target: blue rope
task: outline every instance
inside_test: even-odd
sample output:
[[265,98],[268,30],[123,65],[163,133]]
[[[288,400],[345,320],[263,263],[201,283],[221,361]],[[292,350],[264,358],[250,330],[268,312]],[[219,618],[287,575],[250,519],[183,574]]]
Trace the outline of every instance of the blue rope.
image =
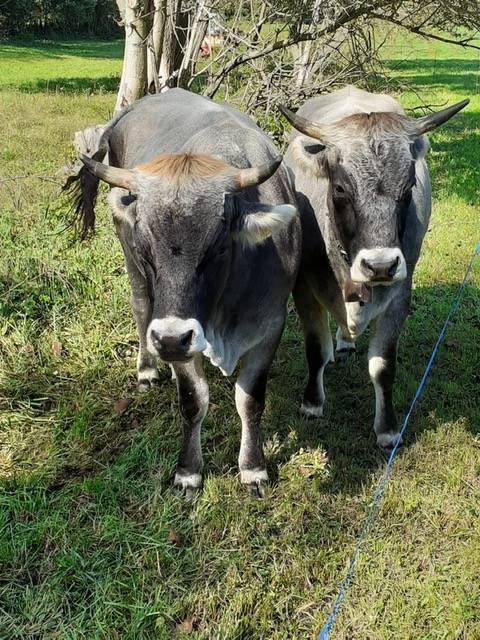
[[422,392],[448,325],[452,317],[458,309],[472,268],[475,260],[480,251],[480,240],[476,247],[456,296],[440,332],[424,372],[409,409],[404,419],[400,432],[400,436],[397,440],[389,456],[383,473],[375,491],[361,532],[351,557],[347,573],[340,584],[338,593],[328,618],[318,636],[318,640],[327,640],[333,625],[334,624],[347,591],[354,577],[355,569],[357,561],[379,509],[392,468],[392,464],[396,454],[402,437],[407,427],[411,415]]

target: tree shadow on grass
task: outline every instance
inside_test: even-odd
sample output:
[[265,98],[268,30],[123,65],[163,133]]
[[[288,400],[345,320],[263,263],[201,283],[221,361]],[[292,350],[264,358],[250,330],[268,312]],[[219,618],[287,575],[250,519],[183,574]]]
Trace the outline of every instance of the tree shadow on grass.
[[480,164],[478,160],[478,150],[480,146],[480,112],[473,111],[467,106],[466,110],[459,113],[448,124],[448,138],[441,128],[431,136],[431,151],[428,158],[434,189],[443,191],[448,195],[454,194],[461,200],[471,205],[478,205],[480,201],[480,194],[478,186],[480,182]]
[[[374,391],[369,379],[367,358],[368,340],[365,335],[358,341],[356,354],[329,367],[325,373],[326,400],[325,417],[310,422],[297,415],[303,386],[300,381],[306,377],[306,366],[299,354],[300,336],[291,318],[279,356],[292,364],[290,373],[277,371],[270,384],[270,410],[264,422],[265,439],[273,438],[280,442],[289,442],[270,462],[272,467],[284,464],[301,448],[324,447],[328,453],[331,477],[322,487],[325,492],[356,493],[373,470],[383,466],[386,458],[377,450],[373,430],[374,404]],[[480,422],[480,408],[477,397],[480,378],[477,346],[480,342],[480,290],[472,285],[468,285],[459,312],[451,322],[423,394],[409,425],[404,446],[408,447],[424,432],[435,428],[437,423],[431,419],[432,414],[442,422],[452,422],[464,417],[466,426],[475,436]],[[420,287],[414,290],[411,313],[405,325],[400,342],[399,359],[395,390],[395,404],[400,425],[413,398],[448,310],[458,291],[458,285],[439,285],[432,287]],[[293,395],[297,396],[294,408],[291,401]],[[291,439],[292,429],[296,437]]]
[[[80,378],[73,380],[59,378],[54,365],[48,370],[37,371],[21,360],[31,358],[31,352],[19,353],[15,368],[1,392],[11,408],[33,406],[36,413],[58,418],[57,434],[68,434],[73,424],[81,437],[74,443],[72,459],[65,458],[51,478],[51,488],[59,488],[68,482],[99,471],[105,464],[114,463],[117,456],[131,446],[140,431],[146,447],[155,448],[167,467],[162,472],[165,482],[173,469],[181,440],[176,391],[166,367],[161,368],[162,383],[159,389],[144,396],[136,395],[132,362],[122,364],[123,351],[134,347],[120,344],[115,362],[111,354],[85,370]],[[291,308],[286,329],[270,378],[263,427],[264,442],[278,442],[278,447],[267,457],[271,476],[278,479],[278,468],[288,462],[301,448],[314,449],[319,446],[328,452],[331,475],[323,491],[356,493],[372,472],[383,465],[384,457],[377,449],[373,432],[374,392],[368,376],[367,360],[368,338],[364,336],[358,341],[356,354],[329,367],[325,374],[326,400],[325,415],[321,420],[307,421],[298,412],[306,374],[301,333],[295,312]],[[480,290],[469,284],[457,316],[452,320],[421,401],[412,419],[405,441],[406,448],[425,431],[436,427],[428,417],[433,411],[443,423],[464,418],[468,429],[476,434],[480,420],[480,409],[476,400],[480,378],[475,344],[480,344]],[[412,309],[401,337],[395,395],[395,403],[399,420],[408,408],[450,305],[458,290],[457,285],[439,285],[414,289]],[[233,379],[223,379],[213,367],[207,367],[211,390],[211,407],[205,422],[203,433],[206,473],[235,472],[240,438],[240,427],[234,404]],[[114,400],[126,396],[134,398],[134,402],[124,414],[115,416]],[[80,396],[84,405],[77,406]],[[142,474],[141,461],[137,472]]]
[[54,40],[42,39],[22,40],[12,39],[0,45],[0,59],[11,59],[15,61],[23,61],[43,59],[57,59],[69,56],[98,59],[121,59],[123,55],[124,40],[120,39],[112,40]]
[[410,59],[398,61],[390,61],[388,66],[398,74],[405,73],[408,81],[416,87],[424,90],[436,87],[443,90],[448,87],[449,91],[477,93],[480,91],[480,60],[458,59],[439,60],[425,59]]
[[114,92],[118,89],[120,79],[119,76],[114,75],[96,78],[82,77],[45,79],[39,79],[34,81],[21,83],[18,88],[19,91],[26,93],[45,93],[68,94],[75,94],[79,93],[86,94]]
[[[102,581],[106,580],[121,601],[152,602],[161,587],[162,610],[179,617],[188,615],[190,606],[207,591],[219,600],[218,585],[228,594],[232,588],[232,570],[243,580],[254,573],[253,589],[265,595],[265,586],[281,595],[294,584],[281,584],[274,574],[286,549],[296,563],[295,575],[322,582],[315,595],[302,592],[301,598],[313,598],[326,613],[336,574],[319,574],[318,565],[338,556],[338,570],[343,572],[343,549],[348,550],[364,517],[364,504],[356,498],[373,473],[381,470],[385,459],[377,452],[372,428],[374,397],[366,366],[367,339],[360,339],[358,355],[331,367],[326,376],[327,406],[324,420],[306,422],[297,414],[305,376],[304,358],[298,321],[292,308],[269,385],[268,406],[263,423],[264,440],[277,440],[281,446],[268,460],[272,476],[303,448],[326,449],[329,455],[329,476],[318,485],[309,486],[292,518],[284,506],[309,479],[284,479],[281,501],[255,502],[243,493],[225,489],[224,481],[209,484],[211,493],[193,507],[174,500],[169,479],[180,445],[180,420],[176,406],[176,391],[164,367],[160,389],[143,397],[132,392],[135,381],[131,360],[121,360],[126,344],[111,345],[116,354],[101,354],[74,379],[64,379],[39,360],[33,370],[17,359],[13,374],[15,381],[0,390],[0,397],[23,408],[37,398],[51,397],[50,404],[37,410],[56,419],[52,440],[60,444],[56,455],[70,452],[42,491],[34,472],[5,485],[13,504],[5,515],[18,546],[4,564],[12,594],[4,608],[8,613],[8,623],[25,620],[21,604],[26,585],[37,599],[48,589],[57,589],[58,599],[42,600],[42,611],[51,616],[59,612],[71,624],[89,607],[100,616],[103,612]],[[405,447],[439,424],[464,418],[463,423],[474,434],[480,425],[478,354],[475,347],[480,343],[480,290],[470,284],[457,315],[452,322],[406,436]],[[401,339],[396,395],[397,414],[406,412],[445,317],[458,288],[455,284],[415,288],[411,313]],[[235,474],[239,442],[239,420],[234,408],[232,379],[226,380],[208,366],[212,401],[203,436],[207,478],[220,470]],[[114,399],[131,395],[136,400],[121,416],[113,410]],[[244,637],[257,638],[255,610],[245,623]],[[183,536],[180,549],[166,541],[172,529]],[[68,572],[62,572],[62,560],[69,553],[75,560]],[[158,618],[145,614],[142,630]],[[156,573],[160,553],[161,580]],[[58,537],[50,532],[53,525],[59,529]],[[278,610],[276,623],[285,623]],[[304,563],[314,549],[316,557]],[[27,427],[35,432],[34,420]],[[68,437],[73,447],[64,447]]]

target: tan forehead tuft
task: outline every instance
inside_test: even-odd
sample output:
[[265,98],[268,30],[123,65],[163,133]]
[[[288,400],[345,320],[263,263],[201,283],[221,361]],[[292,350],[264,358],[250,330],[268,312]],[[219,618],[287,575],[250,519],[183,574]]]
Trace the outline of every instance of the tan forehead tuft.
[[141,164],[136,167],[139,171],[147,173],[153,176],[164,177],[171,180],[185,182],[197,178],[210,178],[231,169],[228,164],[210,155],[202,154],[164,154],[146,163]]
[[344,127],[350,130],[354,130],[358,133],[368,133],[378,131],[384,131],[400,133],[405,131],[408,120],[404,115],[391,112],[373,112],[371,113],[357,113],[346,117],[335,123],[335,126]]

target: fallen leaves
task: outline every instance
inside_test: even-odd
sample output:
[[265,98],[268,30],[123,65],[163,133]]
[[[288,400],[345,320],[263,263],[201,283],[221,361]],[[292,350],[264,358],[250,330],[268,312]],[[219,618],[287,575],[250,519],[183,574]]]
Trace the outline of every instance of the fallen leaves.
[[193,632],[196,620],[193,616],[189,616],[180,622],[176,626],[176,631],[179,633],[191,634]]
[[114,406],[114,410],[116,414],[116,415],[120,416],[126,412],[132,403],[133,399],[129,397],[125,397],[119,399],[115,401]]
[[59,341],[54,341],[52,344],[52,348],[53,354],[57,357],[61,357],[63,350],[63,344]]
[[170,529],[168,535],[168,543],[179,547],[182,545],[182,541],[180,536],[174,529]]

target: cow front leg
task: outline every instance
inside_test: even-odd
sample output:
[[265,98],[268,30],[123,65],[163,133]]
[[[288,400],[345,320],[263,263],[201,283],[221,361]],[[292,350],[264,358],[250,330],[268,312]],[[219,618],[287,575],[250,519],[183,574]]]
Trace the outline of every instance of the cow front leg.
[[139,339],[139,349],[137,359],[137,374],[138,388],[140,392],[146,392],[154,385],[158,384],[159,380],[159,374],[155,357],[148,352],[147,345],[147,330],[152,318],[152,309],[151,304],[146,287],[142,287],[137,284],[134,286],[132,282],[132,296],[131,300],[133,312],[137,327]]
[[369,374],[375,390],[375,407],[374,430],[377,436],[377,444],[388,453],[394,447],[399,438],[399,434],[393,402],[393,388],[395,379],[398,341],[401,328],[408,312],[409,302],[409,294],[393,301],[386,310],[376,321],[369,347]]
[[333,349],[333,342],[329,326],[329,318],[327,310],[317,300],[308,286],[297,286],[294,292],[295,301],[303,327],[307,362],[308,366],[308,380],[300,410],[306,418],[317,418],[323,416],[325,396],[323,379],[325,366],[334,360]]
[[283,328],[283,324],[276,332],[272,332],[269,343],[258,345],[244,357],[241,370],[235,386],[235,399],[237,411],[241,419],[242,428],[240,449],[238,461],[239,465],[241,482],[249,486],[253,494],[260,498],[264,497],[265,491],[265,486],[268,481],[268,475],[262,446],[261,431],[261,419],[264,412],[266,389],[268,374]]
[[137,359],[137,378],[139,391],[144,392],[159,381],[159,374],[155,357],[150,354],[147,349],[147,330],[152,318],[152,306],[148,291],[148,285],[144,275],[137,265],[133,252],[132,222],[126,213],[122,214],[114,209],[114,219],[117,235],[120,241],[124,255],[125,263],[131,286],[131,301],[132,309],[137,328],[139,339],[139,349]]
[[209,399],[209,391],[208,384],[203,371],[200,354],[197,354],[191,362],[173,364],[177,385],[179,407],[182,418],[183,440],[174,479],[174,487],[183,493],[187,499],[191,499],[198,491],[201,485],[203,462],[201,446],[201,426],[208,409]]

